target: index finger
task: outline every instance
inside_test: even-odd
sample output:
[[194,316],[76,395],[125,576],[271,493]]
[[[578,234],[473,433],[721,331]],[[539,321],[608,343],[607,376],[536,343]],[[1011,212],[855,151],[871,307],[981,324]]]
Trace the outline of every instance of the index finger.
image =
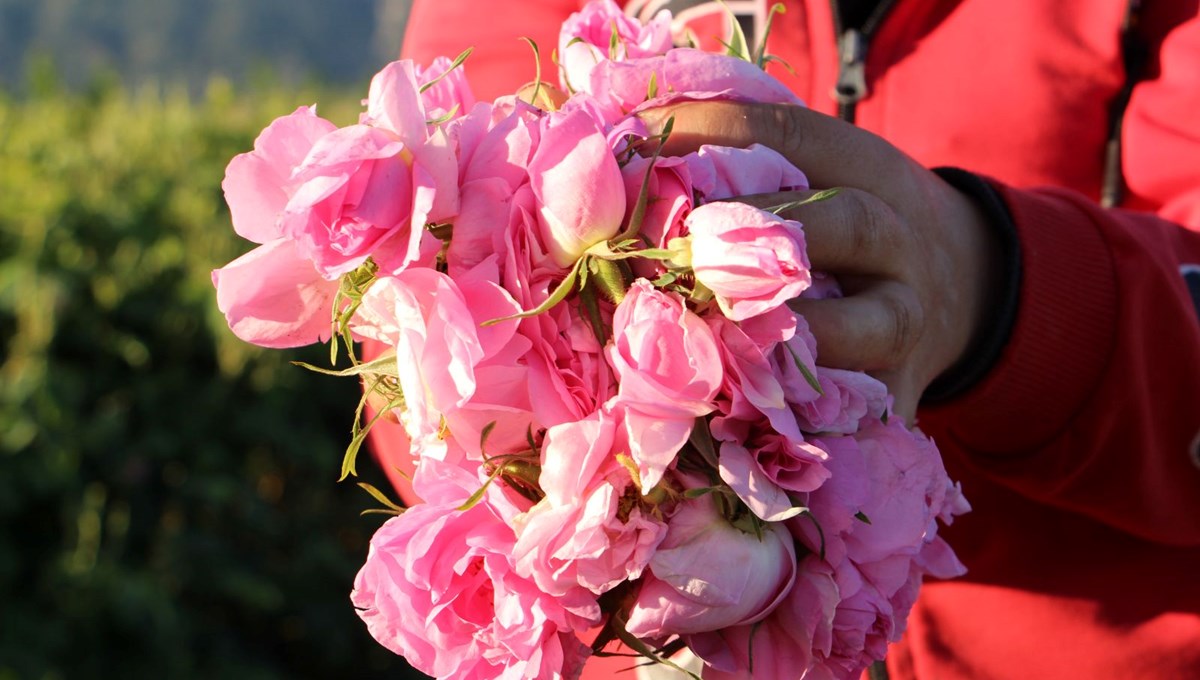
[[660,131],[668,119],[674,118],[671,134],[663,146],[663,153],[670,155],[685,155],[706,144],[743,148],[757,142],[776,150],[807,175],[814,187],[853,187],[887,198],[898,191],[893,182],[907,177],[912,161],[900,151],[876,135],[846,122],[800,106],[784,104],[760,104],[725,101],[695,101],[646,111],[638,114],[652,131]]

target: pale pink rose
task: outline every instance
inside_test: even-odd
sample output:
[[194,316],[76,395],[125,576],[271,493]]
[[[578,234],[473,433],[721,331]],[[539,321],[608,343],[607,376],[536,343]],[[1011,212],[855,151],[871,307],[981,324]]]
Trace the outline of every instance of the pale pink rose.
[[701,146],[699,150],[683,157],[691,173],[695,190],[708,202],[756,194],[802,190],[808,189],[807,177],[782,155],[770,148],[757,143],[744,149],[709,145]]
[[513,555],[519,573],[534,580],[545,592],[561,596],[581,586],[597,594],[604,593],[624,581],[638,578],[666,532],[666,526],[635,506],[620,517],[622,497],[632,490],[629,473],[616,462],[615,453],[622,447],[614,415],[602,410],[581,421],[561,424],[548,429],[542,448],[542,468],[539,482],[547,496],[516,521],[518,539]]
[[685,221],[691,236],[691,263],[697,280],[712,291],[722,312],[733,321],[741,320],[771,311],[802,292],[811,281],[803,233],[799,224],[747,205],[735,203],[712,203],[695,208]]
[[[821,394],[813,395],[800,391],[808,382],[797,373],[789,377],[787,384],[797,386],[796,390],[789,392],[793,410],[802,426],[806,431],[847,434],[852,434],[858,430],[865,419],[879,420],[888,407],[888,395],[886,385],[864,373],[819,367],[815,372],[822,390]],[[787,360],[781,359],[780,365]]]
[[[502,284],[525,309],[534,309],[545,301],[563,279],[564,270],[551,256],[541,236],[542,231],[537,202],[531,184],[525,183],[514,192],[508,221],[499,236],[499,250],[502,260]],[[547,336],[544,341],[553,340]]]
[[406,145],[385,131],[362,124],[336,130],[321,138],[294,174],[301,184],[288,202],[283,221],[284,234],[293,240],[326,278],[336,278],[357,268],[369,257],[373,257],[384,272],[394,273],[419,258],[425,219],[431,209],[435,190],[433,177],[418,166],[413,168],[402,155]]
[[[428,128],[423,96],[419,92],[415,65],[409,59],[390,63],[374,76],[371,82],[367,102],[367,110],[360,118],[361,124],[386,132],[404,145],[403,161],[411,167],[414,185],[422,185],[427,176],[435,189],[431,196],[431,203],[426,214],[419,214],[414,211],[413,220],[416,230],[422,228],[426,220],[436,223],[445,221],[457,214],[459,206],[458,185],[458,165],[454,142],[440,127]],[[422,200],[414,199],[414,209],[423,207]]]
[[539,206],[538,214],[543,243],[556,263],[563,268],[572,266],[588,247],[611,238],[619,231],[626,204],[624,185],[619,167],[603,133],[590,116],[578,111],[567,114],[553,113],[547,115],[538,144],[529,163],[530,183]]
[[797,541],[814,553],[823,555],[828,563],[836,565],[847,558],[846,537],[864,523],[856,515],[870,502],[872,490],[868,476],[866,459],[856,440],[848,436],[823,436],[811,438],[811,443],[827,453],[828,457],[822,463],[831,476],[818,488],[808,494],[807,504],[813,515],[794,518],[788,521],[788,525]]
[[576,635],[599,621],[600,612],[593,596],[579,588],[575,601],[551,596],[514,571],[510,556],[515,542],[513,531],[486,499],[466,511],[456,509],[480,482],[467,478],[456,499],[441,503],[416,505],[383,525],[373,537],[367,560],[356,578],[351,600],[374,638],[389,649],[404,656],[416,669],[438,678],[479,679],[508,677],[529,678],[577,678],[589,652]]
[[722,408],[722,415],[746,421],[754,420],[761,416],[765,417],[775,431],[794,440],[803,441],[803,435],[788,402],[788,394],[780,373],[770,360],[771,349],[778,343],[774,342],[764,347],[757,342],[764,338],[752,338],[743,326],[719,314],[708,314],[705,318],[718,341],[723,363],[725,379],[721,391]]
[[834,677],[826,673],[822,659],[827,658],[832,644],[833,620],[840,595],[831,568],[814,555],[809,555],[800,562],[795,583],[785,599],[761,622],[687,636],[686,640],[690,649],[706,662],[703,677],[707,680],[741,680],[750,677],[752,667],[754,680],[826,680]]
[[[829,653],[818,659],[818,665],[825,668],[827,673],[835,678],[848,680],[859,677],[872,662],[885,657],[889,642],[899,638],[900,631],[896,629],[897,613],[888,596],[875,585],[871,575],[863,572],[853,563],[847,561],[838,566],[835,577],[841,599],[834,615],[832,642]],[[902,557],[896,557],[885,571],[892,572],[905,566],[908,561]]]
[[712,333],[704,321],[686,308],[678,295],[657,290],[645,279],[637,279],[614,313],[612,342],[606,347],[606,355],[618,377],[619,385],[616,403],[622,409],[632,457],[638,465],[643,490],[648,492],[660,479],[690,434],[695,418],[713,411],[713,399],[721,385],[723,376],[719,351]]
[[[527,357],[530,399],[539,424],[544,427],[582,420],[595,412],[616,393],[616,379],[603,354],[603,350],[588,321],[569,305],[558,305],[547,312],[522,322],[520,332],[530,339],[533,346]],[[612,319],[610,311],[604,320]]]
[[457,149],[460,168],[460,183],[464,184],[483,179],[500,178],[513,190],[528,182],[528,166],[540,136],[541,112],[522,102],[517,102],[510,109],[479,102],[464,116],[451,122],[446,128]]
[[735,527],[719,513],[710,494],[680,504],[668,522],[667,535],[650,561],[650,573],[646,575],[629,614],[627,630],[638,637],[649,638],[708,632],[732,626],[751,624],[763,619],[785,598],[796,577],[796,559],[790,534],[779,524],[767,524],[757,536],[753,529]]
[[311,260],[283,235],[280,223],[285,206],[300,184],[293,177],[293,172],[318,140],[336,129],[333,124],[317,116],[312,107],[301,107],[291,114],[275,119],[256,139],[253,151],[236,156],[229,164],[222,185],[231,213],[234,229],[240,236],[263,245],[211,274],[219,306],[234,333],[243,340],[262,346],[279,348],[300,346],[328,339],[331,333],[330,316],[338,282],[327,280],[315,269]]
[[416,67],[416,80],[421,87],[437,79],[436,83],[421,93],[421,97],[425,113],[429,120],[436,120],[450,115],[459,116],[465,115],[476,103],[462,65],[446,73],[453,62],[449,57],[438,56],[425,68]]
[[334,278],[353,270],[371,256],[385,273],[396,273],[437,249],[424,227],[427,221],[439,221],[453,216],[458,210],[458,168],[450,141],[439,129],[429,134],[411,61],[392,62],[372,79],[367,110],[358,124],[330,132],[318,139],[291,177],[299,184],[288,200],[282,224],[283,235],[295,240],[325,278]]
[[609,120],[615,120],[623,115],[662,106],[684,100],[726,100],[798,104],[802,103],[786,86],[753,64],[738,58],[687,48],[674,48],[664,55],[617,61],[602,61],[592,69],[586,91],[596,98],[605,110]]
[[815,444],[785,436],[772,430],[764,421],[750,422],[726,418],[714,418],[711,424],[712,435],[719,443],[719,473],[722,479],[757,516],[766,521],[782,521],[800,513],[804,504],[793,501],[789,494],[800,494],[816,490],[832,475],[824,464],[828,459],[828,453]]
[[[502,420],[489,444],[503,452],[510,444],[523,442],[525,427],[531,422],[524,387],[525,375],[518,363],[530,343],[515,334],[515,321],[482,328],[481,322],[519,310],[516,304],[500,287],[483,276],[465,279],[469,293],[447,275],[428,269],[413,269],[376,280],[365,294],[352,328],[361,336],[383,341],[396,350],[398,376],[405,399],[405,423],[416,453],[444,457],[446,438],[453,438],[467,455],[478,457],[481,429],[492,419]],[[479,393],[481,369],[493,380]]]
[[[663,54],[672,47],[670,11],[662,10],[649,22],[645,24],[623,13],[613,0],[600,0],[586,4],[581,11],[571,14],[563,24],[560,31],[557,51],[563,86],[570,91],[586,89],[591,71],[598,63],[611,59],[621,60]],[[615,53],[610,52],[615,33]]]
[[868,420],[854,436],[864,455],[871,490],[869,500],[859,508],[871,522],[857,525],[846,539],[849,556],[859,562],[874,562],[896,554],[914,556],[936,536],[937,526],[936,520],[946,502],[948,492],[954,488],[945,471],[938,451],[931,441],[918,432],[908,430],[901,419],[895,418],[886,423]]
[[264,244],[283,236],[279,223],[284,208],[300,182],[293,177],[293,172],[303,161],[317,141],[337,128],[334,124],[316,115],[315,107],[300,107],[293,113],[276,119],[261,132],[255,141],[253,151],[237,155],[228,165],[222,185],[230,209],[234,230],[241,236],[256,243]]
[[276,348],[297,347],[327,340],[332,334],[331,314],[333,300],[338,288],[337,281],[327,281],[316,272],[310,260],[299,253],[294,243],[286,239],[277,239],[255,249],[212,273],[212,281],[217,290],[217,304],[234,334],[240,339],[260,346]]

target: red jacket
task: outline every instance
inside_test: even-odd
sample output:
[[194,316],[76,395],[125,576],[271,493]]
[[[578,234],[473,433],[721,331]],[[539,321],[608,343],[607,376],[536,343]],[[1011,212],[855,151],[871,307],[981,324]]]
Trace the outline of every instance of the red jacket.
[[[1125,210],[1098,208],[1110,104],[1124,83],[1119,35],[1126,2],[1119,0],[899,0],[872,39],[866,58],[867,97],[857,105],[857,121],[929,166],[958,166],[994,179],[1018,229],[1022,270],[1018,311],[1009,341],[995,367],[973,389],[949,403],[921,410],[918,424],[938,442],[952,476],[960,480],[975,510],[945,532],[971,572],[960,580],[927,584],[913,613],[905,639],[890,650],[891,678],[1200,678],[1200,301],[1191,298],[1180,268],[1200,263],[1200,22],[1196,0],[1145,0],[1139,30],[1151,52],[1146,79],[1135,87],[1124,120]],[[403,54],[420,62],[475,46],[467,71],[481,100],[500,94],[533,77],[532,58],[520,34],[542,45],[545,73],[558,26],[578,0],[526,0],[507,10],[472,0],[415,0]],[[833,114],[838,60],[831,4],[826,0],[792,0],[773,28],[769,48],[796,71],[772,70],[815,109]]]

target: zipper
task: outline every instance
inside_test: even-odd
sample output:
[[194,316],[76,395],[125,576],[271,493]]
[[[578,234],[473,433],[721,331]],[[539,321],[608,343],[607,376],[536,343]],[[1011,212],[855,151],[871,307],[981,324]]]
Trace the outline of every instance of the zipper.
[[878,2],[861,26],[855,27],[844,26],[838,0],[830,0],[835,32],[837,36],[839,57],[839,72],[832,95],[838,104],[838,117],[849,122],[855,122],[856,106],[868,93],[865,67],[869,44],[884,19],[898,0],[883,0]]

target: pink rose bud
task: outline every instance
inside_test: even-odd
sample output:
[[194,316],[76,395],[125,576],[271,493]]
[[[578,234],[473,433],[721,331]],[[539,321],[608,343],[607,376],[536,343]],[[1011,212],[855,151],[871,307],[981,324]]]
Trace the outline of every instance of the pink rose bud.
[[606,348],[606,355],[619,379],[616,406],[624,411],[624,423],[629,439],[630,452],[639,469],[643,491],[649,491],[662,477],[689,436],[696,418],[713,411],[713,401],[722,383],[723,372],[719,350],[712,332],[702,319],[685,307],[678,295],[657,290],[646,279],[637,279],[614,313],[612,342]]
[[714,500],[708,495],[681,505],[669,522],[667,535],[650,561],[651,574],[646,577],[628,618],[627,631],[641,638],[704,632],[761,621],[786,597],[796,577],[796,560],[791,534],[780,524],[768,524],[762,527],[761,536],[734,526],[718,512]]
[[613,237],[620,228],[626,205],[625,189],[620,169],[603,133],[587,113],[577,110],[567,114],[549,113],[538,145],[529,164],[530,183],[539,207],[539,227],[544,244],[555,263],[563,267],[571,267],[588,247]]
[[810,266],[805,251],[804,237],[799,223],[783,219],[763,210],[737,203],[712,203],[696,208],[684,222],[691,234],[691,263],[697,280],[712,291],[721,310],[730,319],[738,321],[769,312],[799,294],[811,284]]
[[[670,11],[662,10],[646,25],[623,13],[618,5],[611,0],[589,2],[581,11],[574,13],[564,22],[559,35],[558,52],[563,85],[573,92],[588,88],[591,70],[599,63],[611,59],[620,60],[663,54],[672,47]],[[616,37],[616,52],[610,51],[615,31]]]

